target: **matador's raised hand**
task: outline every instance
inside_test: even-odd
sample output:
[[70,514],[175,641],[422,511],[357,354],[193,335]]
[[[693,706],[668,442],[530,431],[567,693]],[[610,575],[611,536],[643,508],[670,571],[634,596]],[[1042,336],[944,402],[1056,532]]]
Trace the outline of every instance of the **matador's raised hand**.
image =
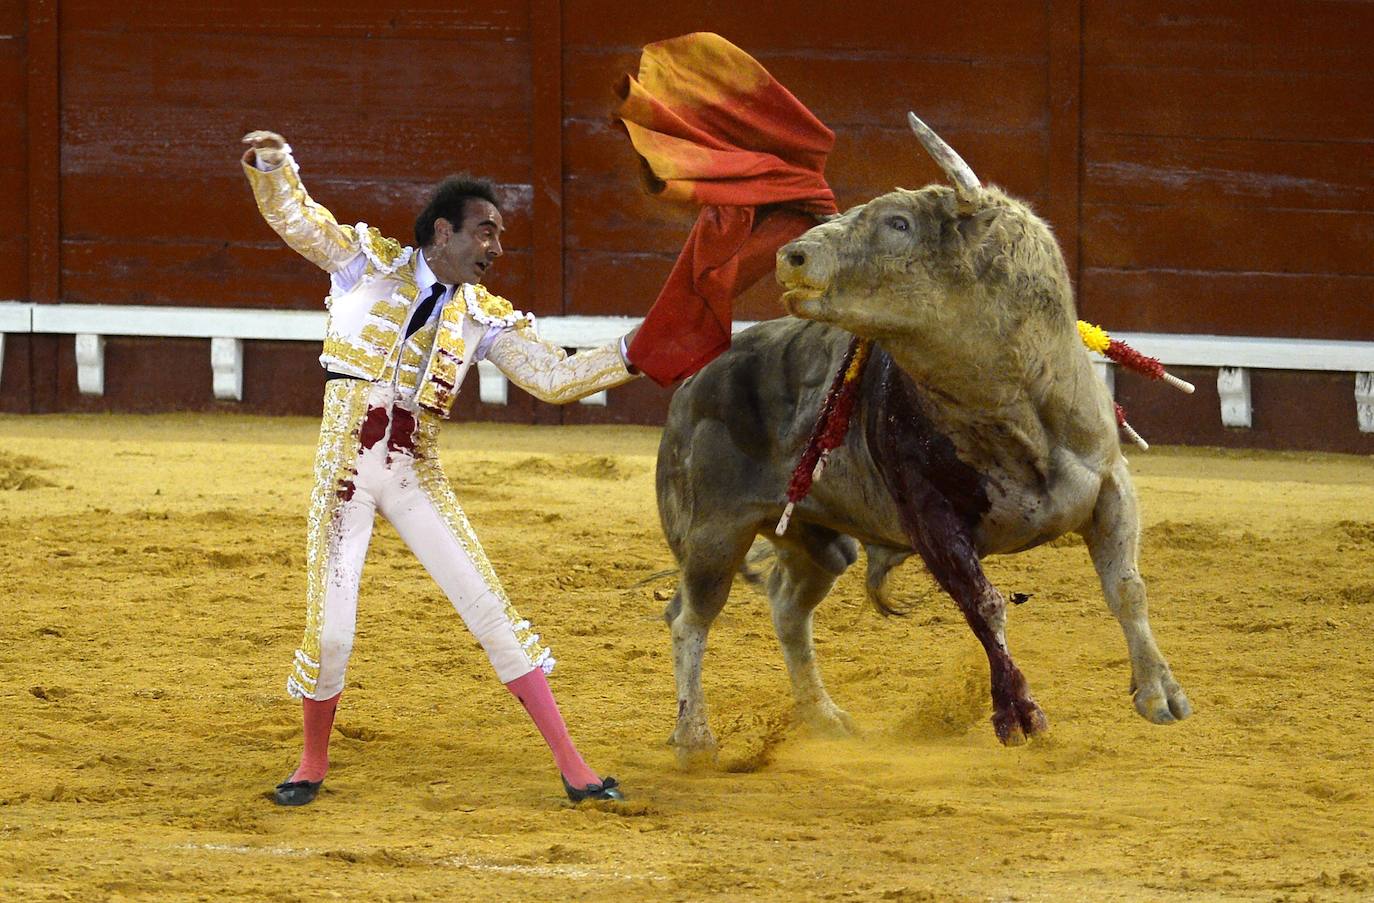
[[241,142],[251,145],[250,149],[244,153],[244,162],[251,164],[256,160],[269,167],[279,166],[285,159],[286,142],[280,134],[274,132],[262,130],[254,130],[244,136]]

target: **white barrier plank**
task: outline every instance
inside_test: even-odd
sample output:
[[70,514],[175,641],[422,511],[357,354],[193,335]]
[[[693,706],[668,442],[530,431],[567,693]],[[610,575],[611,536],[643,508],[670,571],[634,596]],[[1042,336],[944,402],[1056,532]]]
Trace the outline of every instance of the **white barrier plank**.
[[326,313],[322,311],[300,311],[73,304],[34,305],[32,331],[38,333],[91,334],[156,337],[182,337],[320,341],[324,338]]
[[504,405],[508,404],[508,394],[509,384],[506,378],[495,364],[483,359],[478,364],[479,390],[479,400],[485,404]]
[[[216,398],[242,398],[242,343],[244,339],[322,341],[327,313],[319,311],[72,304],[36,304],[5,300],[0,303],[0,364],[2,368],[4,333],[52,333],[78,336],[78,382],[83,392],[103,393],[103,336],[187,337],[212,339],[212,361]],[[1250,369],[1332,371],[1356,373],[1356,401],[1361,430],[1374,433],[1374,375],[1374,342],[1154,333],[1117,333],[1115,337],[1167,365],[1218,368],[1218,390],[1224,390],[1223,421],[1229,425],[1249,425],[1251,406],[1248,388]],[[579,349],[613,343],[640,322],[632,316],[544,316],[537,321],[541,337],[563,348]],[[507,404],[508,387],[503,375],[485,363],[479,369],[481,399],[486,403]],[[1111,388],[1115,369],[1102,361],[1094,361],[1099,375]],[[752,320],[732,323],[733,334],[757,325]],[[582,400],[582,404],[605,405],[604,392]]]
[[[255,339],[318,341],[324,336],[325,311],[308,311],[76,304],[39,305],[0,301],[0,332],[15,332]],[[1259,369],[1293,369],[1327,371],[1374,372],[1374,342],[1154,333],[1115,333],[1116,337],[1166,364]],[[596,346],[617,340],[640,321],[632,316],[547,316],[537,320],[541,337],[564,347],[576,348]],[[731,324],[735,334],[756,324],[750,320]]]
[[0,333],[32,333],[32,310],[35,305],[25,302],[5,301],[0,303]]
[[1110,397],[1114,397],[1115,391],[1115,371],[1111,361],[1104,359],[1093,359],[1094,372],[1106,387]]
[[640,318],[608,316],[551,316],[536,318],[537,331],[542,339],[565,348],[583,348],[600,346],[616,342],[641,322]]
[[1203,335],[1181,335],[1154,333],[1112,333],[1114,337],[1167,365],[1186,365],[1239,368],[1361,372],[1374,370],[1374,342]]

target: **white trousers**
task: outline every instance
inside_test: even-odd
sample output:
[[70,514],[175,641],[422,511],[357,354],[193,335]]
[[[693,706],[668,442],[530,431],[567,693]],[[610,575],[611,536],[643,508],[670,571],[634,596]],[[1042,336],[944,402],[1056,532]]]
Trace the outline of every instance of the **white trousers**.
[[502,684],[520,677],[538,667],[551,672],[555,660],[528,623],[515,612],[438,463],[438,419],[399,399],[390,387],[353,379],[331,379],[327,385],[309,520],[306,630],[287,682],[288,693],[319,700],[331,698],[342,690],[354,636],[359,584],[376,514],[386,517],[444,592],[485,651]]

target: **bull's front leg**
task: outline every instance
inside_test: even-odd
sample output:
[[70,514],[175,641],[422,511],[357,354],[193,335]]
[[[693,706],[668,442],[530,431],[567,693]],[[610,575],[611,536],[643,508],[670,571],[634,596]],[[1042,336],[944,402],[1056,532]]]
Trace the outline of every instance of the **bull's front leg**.
[[[890,494],[905,534],[937,582],[956,602],[989,658],[994,729],[1002,744],[1017,744],[1048,729],[1048,720],[1029,692],[1026,680],[1011,658],[1005,638],[1006,604],[1003,595],[985,578],[971,530],[988,505],[981,475],[962,461],[950,439],[938,432],[925,414],[916,385],[890,362],[878,357],[876,416],[869,418],[866,435],[877,467]],[[929,474],[941,475],[947,485],[959,489],[960,509],[932,483]]]
[[992,721],[998,740],[1007,745],[1016,745],[1048,730],[1048,719],[1031,694],[1026,679],[1011,657],[1005,637],[1006,599],[985,577],[971,542],[964,537],[951,540],[939,572],[932,568],[932,573],[956,602],[989,658],[993,709]]
[[1157,646],[1149,623],[1145,584],[1138,571],[1139,519],[1134,492],[1125,460],[1119,457],[1110,474],[1104,479],[1090,523],[1083,535],[1102,585],[1107,604],[1120,623],[1127,642],[1132,668],[1131,690],[1135,707],[1141,716],[1155,723],[1172,723],[1191,715],[1191,705]]
[[1026,680],[1012,659],[1006,641],[1006,600],[985,576],[969,529],[942,495],[922,479],[903,480],[895,495],[904,525],[916,549],[941,587],[954,599],[989,658],[994,729],[1000,742],[1014,746],[1048,729],[1048,720],[1030,693]]

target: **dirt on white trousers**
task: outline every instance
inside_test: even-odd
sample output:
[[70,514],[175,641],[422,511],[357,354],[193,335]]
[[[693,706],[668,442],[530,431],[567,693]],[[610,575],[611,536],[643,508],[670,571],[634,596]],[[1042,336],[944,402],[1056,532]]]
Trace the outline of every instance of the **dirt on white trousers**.
[[487,654],[500,682],[506,683],[539,668],[550,673],[555,660],[528,623],[513,608],[451,488],[438,459],[439,418],[418,410],[389,386],[348,378],[327,380],[308,529],[306,628],[286,686],[292,696],[324,700],[342,692],[355,629],[359,584],[376,514],[385,516],[441,588]]

